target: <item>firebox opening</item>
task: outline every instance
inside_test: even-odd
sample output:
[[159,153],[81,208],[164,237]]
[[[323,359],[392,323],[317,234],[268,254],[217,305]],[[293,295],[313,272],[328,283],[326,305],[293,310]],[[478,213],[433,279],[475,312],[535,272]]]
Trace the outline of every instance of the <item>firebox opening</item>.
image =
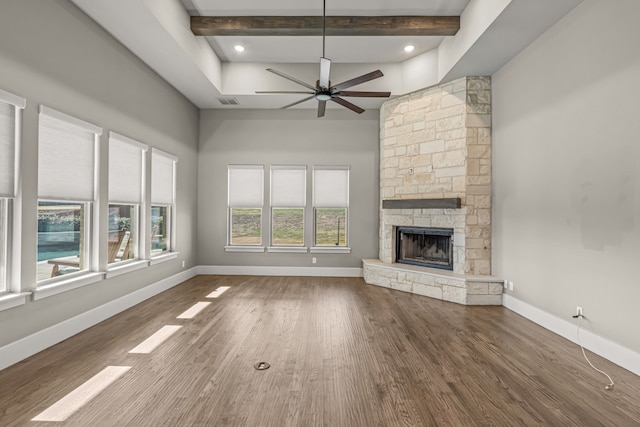
[[396,262],[401,263],[449,270],[453,270],[453,245],[452,238],[454,229],[444,228],[410,227],[396,227]]

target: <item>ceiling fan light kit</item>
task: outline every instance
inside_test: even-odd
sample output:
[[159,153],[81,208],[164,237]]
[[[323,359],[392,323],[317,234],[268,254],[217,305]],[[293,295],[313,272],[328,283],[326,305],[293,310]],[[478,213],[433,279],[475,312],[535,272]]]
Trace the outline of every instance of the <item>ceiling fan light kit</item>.
[[374,71],[332,86],[330,80],[331,60],[325,57],[326,21],[326,0],[323,0],[323,51],[320,60],[320,71],[319,78],[315,86],[312,85],[274,69],[270,68],[266,70],[306,88],[309,91],[256,91],[256,93],[269,94],[290,94],[297,93],[311,95],[282,107],[284,109],[297,105],[301,103],[315,98],[318,102],[317,117],[323,117],[325,113],[327,101],[331,101],[343,106],[359,114],[365,111],[365,110],[346,100],[342,97],[389,97],[391,92],[351,91],[347,91],[343,90],[383,76],[383,73],[379,70]]

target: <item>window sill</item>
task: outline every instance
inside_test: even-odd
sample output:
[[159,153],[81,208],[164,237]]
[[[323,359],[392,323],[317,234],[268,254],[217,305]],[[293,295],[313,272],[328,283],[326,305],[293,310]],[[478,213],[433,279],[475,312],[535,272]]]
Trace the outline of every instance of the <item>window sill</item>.
[[70,279],[58,281],[50,284],[45,284],[37,287],[33,294],[32,299],[35,301],[55,295],[81,287],[101,281],[105,277],[105,272],[91,272]]
[[5,295],[0,296],[0,311],[7,310],[11,308],[26,304],[27,297],[32,294],[29,292],[25,292],[23,293],[9,293]]
[[308,253],[308,248],[306,247],[292,246],[269,246],[271,247],[267,247],[267,252],[272,253]]
[[266,250],[264,246],[224,246],[225,252],[243,252],[262,253]]
[[165,252],[158,255],[152,257],[149,261],[149,265],[154,265],[162,263],[171,260],[178,258],[179,252]]
[[106,274],[106,278],[111,278],[137,270],[148,267],[149,265],[149,260],[134,260],[132,261],[126,261],[119,263],[115,263],[108,267],[108,270]]
[[322,253],[326,254],[335,253],[351,253],[351,248],[349,247],[335,246],[337,247],[329,246],[324,246],[316,247],[318,246],[314,247],[311,247],[309,250],[310,253]]

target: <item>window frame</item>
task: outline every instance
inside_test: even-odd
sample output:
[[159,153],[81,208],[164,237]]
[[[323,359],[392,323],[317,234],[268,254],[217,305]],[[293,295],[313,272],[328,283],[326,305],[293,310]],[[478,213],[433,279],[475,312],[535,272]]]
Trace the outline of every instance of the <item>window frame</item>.
[[[149,234],[146,240],[148,247],[147,253],[149,254],[150,264],[176,258],[178,254],[176,250],[177,227],[176,216],[176,200],[177,192],[176,188],[177,178],[177,169],[178,157],[155,147],[151,149],[151,188],[148,215],[149,227],[148,225]],[[153,227],[151,214],[153,207],[163,207],[167,208],[167,217],[166,223],[167,231],[167,249],[154,254],[151,251],[153,232]],[[170,200],[166,199],[166,191],[164,194],[158,193],[159,176],[154,174],[160,169],[160,165],[153,160],[157,158],[163,158],[172,162]]]
[[[87,268],[76,272],[40,280],[36,277],[36,288],[34,294],[34,300],[102,280],[104,273],[99,273],[99,216],[97,207],[99,192],[99,182],[98,178],[100,155],[100,138],[102,134],[102,128],[83,120],[40,104],[39,114],[38,159],[38,182],[37,205],[41,202],[74,203],[84,205],[84,222],[83,226],[85,231],[84,240],[82,246]],[[62,195],[58,196],[42,195],[40,185],[41,162],[42,124],[43,116],[61,122],[65,127],[70,126],[92,134],[92,168],[93,178],[91,196],[84,200],[71,196]]]
[[[265,212],[264,207],[265,199],[264,188],[265,184],[264,179],[265,167],[261,164],[231,164],[227,166],[227,243],[225,247],[225,251],[230,252],[264,252],[265,248],[264,217]],[[256,244],[237,244],[232,243],[232,238],[233,226],[232,225],[233,215],[232,209],[260,209],[260,242]],[[232,173],[233,170],[255,170],[259,169],[261,173],[259,186],[255,190],[259,190],[260,205],[244,202],[235,203],[231,201],[237,197],[231,194],[233,190]]]
[[[305,253],[308,251],[307,246],[306,220],[307,210],[307,165],[271,165],[270,170],[270,183],[269,228],[269,243],[268,252],[301,252]],[[274,243],[274,211],[278,209],[302,209],[302,242],[299,244],[278,244]],[[303,180],[299,184],[300,188],[288,189],[284,188],[280,190],[274,186],[275,181],[274,174],[278,171],[302,171]],[[297,202],[290,197],[284,197],[290,199],[285,203],[278,203],[276,199],[282,198],[277,192],[286,190],[301,191],[295,198],[299,199]]]
[[[109,164],[108,168],[109,178],[108,204],[109,218],[112,206],[132,206],[134,211],[129,228],[130,238],[133,242],[133,258],[112,262],[107,258],[107,270],[117,269],[127,264],[138,263],[145,257],[146,227],[145,217],[143,213],[146,207],[145,198],[146,191],[145,186],[146,178],[148,145],[123,135],[111,131],[109,134]],[[118,160],[113,157],[117,144],[124,144],[129,149],[135,149],[140,150],[140,174],[138,183],[139,187],[138,195],[132,196],[130,195],[123,198],[112,197],[112,185],[116,182],[112,182],[112,173],[117,172],[112,169],[112,161]],[[109,220],[107,226],[107,237],[112,230],[109,230]],[[175,187],[172,191],[175,193]]]
[[[312,219],[313,245],[309,250],[310,253],[351,253],[350,242],[350,182],[351,168],[347,165],[337,165],[333,166],[327,165],[316,165],[313,167],[312,186],[312,208],[313,212]],[[330,245],[318,245],[317,240],[317,215],[318,209],[345,209],[345,244],[332,246]],[[321,171],[330,171],[335,170],[346,171],[346,178],[345,199],[342,206],[338,203],[332,205],[322,202],[318,202],[317,188],[318,182],[318,177],[316,172]]]
[[[0,89],[0,102],[9,106],[13,114],[13,121],[9,120],[9,125],[12,129],[13,141],[8,140],[9,146],[13,153],[13,158],[9,157],[9,164],[13,164],[12,173],[8,174],[11,184],[7,194],[0,194],[0,246],[0,310],[24,303],[28,293],[21,293],[21,239],[20,220],[22,216],[21,201],[22,197],[19,177],[20,173],[20,160],[22,137],[22,117],[26,104],[26,99],[7,91]],[[4,300],[11,300],[9,305],[5,307]]]

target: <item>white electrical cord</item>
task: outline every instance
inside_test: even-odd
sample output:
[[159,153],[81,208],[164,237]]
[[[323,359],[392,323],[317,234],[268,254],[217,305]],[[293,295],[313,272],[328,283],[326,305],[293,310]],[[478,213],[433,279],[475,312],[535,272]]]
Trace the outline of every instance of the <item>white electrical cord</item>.
[[596,371],[606,376],[609,380],[609,384],[605,386],[605,390],[612,390],[615,384],[609,375],[605,372],[597,368],[591,363],[586,354],[584,348],[581,343],[580,335],[581,325],[581,321],[584,316],[578,314],[578,326],[577,333],[578,343],[582,351],[584,358],[591,367]]

